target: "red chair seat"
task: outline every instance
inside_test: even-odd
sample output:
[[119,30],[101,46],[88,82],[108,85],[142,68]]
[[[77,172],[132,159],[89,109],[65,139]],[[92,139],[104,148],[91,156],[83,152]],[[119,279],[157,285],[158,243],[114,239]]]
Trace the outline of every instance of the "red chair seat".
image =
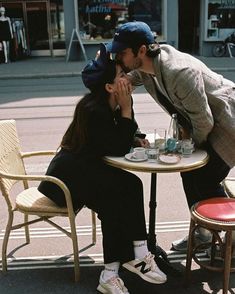
[[227,198],[223,197],[219,197],[217,198],[213,198],[206,200],[198,202],[199,203],[195,205],[195,209],[197,213],[206,218],[216,220],[218,221],[231,222],[235,221],[235,199]]

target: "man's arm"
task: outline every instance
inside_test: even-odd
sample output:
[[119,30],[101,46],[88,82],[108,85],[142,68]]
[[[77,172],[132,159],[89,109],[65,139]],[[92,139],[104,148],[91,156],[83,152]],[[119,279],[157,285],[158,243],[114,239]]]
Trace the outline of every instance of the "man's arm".
[[214,125],[214,119],[208,102],[208,98],[205,91],[204,82],[201,73],[193,69],[187,69],[187,68],[178,73],[176,80],[175,85],[175,95],[180,99],[185,111],[188,115],[190,119],[192,126],[192,136],[197,145],[200,145],[206,142],[208,135],[211,131]]

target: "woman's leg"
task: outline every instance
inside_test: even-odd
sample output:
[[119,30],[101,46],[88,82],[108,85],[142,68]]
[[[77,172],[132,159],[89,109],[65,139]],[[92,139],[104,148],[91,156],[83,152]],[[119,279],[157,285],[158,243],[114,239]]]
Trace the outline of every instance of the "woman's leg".
[[[88,205],[95,205],[102,225],[104,257],[105,264],[115,264],[115,262],[120,261],[123,267],[136,274],[146,281],[157,284],[165,283],[167,279],[165,274],[159,269],[154,260],[154,256],[147,250],[147,235],[144,211],[143,190],[143,186],[141,180],[133,174],[126,171],[107,166],[98,177],[106,180],[96,186],[96,193],[98,198],[93,197]],[[100,285],[103,286],[102,273],[100,279]]]
[[133,240],[146,240],[147,238],[144,210],[143,193],[143,188],[141,180],[133,174],[123,170],[104,165],[98,173],[96,168],[96,174],[94,182],[92,178],[92,190],[88,194],[90,199],[86,199],[86,205],[96,210],[101,221],[103,237],[104,259],[105,263],[110,263],[116,261],[125,262],[134,259]]

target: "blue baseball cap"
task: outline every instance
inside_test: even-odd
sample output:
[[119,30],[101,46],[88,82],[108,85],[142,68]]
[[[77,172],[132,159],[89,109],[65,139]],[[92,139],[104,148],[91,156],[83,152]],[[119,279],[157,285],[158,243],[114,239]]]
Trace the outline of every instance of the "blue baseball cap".
[[101,87],[106,83],[112,83],[116,75],[116,65],[115,61],[110,59],[110,54],[107,50],[106,46],[102,43],[100,45],[99,55],[97,59],[89,61],[89,62],[84,68],[82,71],[82,79],[85,86],[86,87],[92,91],[97,90]]
[[128,22],[119,27],[115,33],[113,40],[111,43],[107,44],[107,50],[112,53],[118,53],[126,49],[127,48],[132,48],[133,46],[153,44],[156,43],[155,40],[154,34],[152,32],[150,28],[146,23],[138,21],[133,21],[135,22]]

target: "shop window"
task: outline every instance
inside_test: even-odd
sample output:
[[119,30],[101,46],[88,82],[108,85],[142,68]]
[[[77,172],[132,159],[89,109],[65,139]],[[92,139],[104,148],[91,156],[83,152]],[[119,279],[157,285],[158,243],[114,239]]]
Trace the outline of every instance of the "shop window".
[[207,23],[206,32],[206,40],[223,40],[235,30],[235,0],[208,0],[205,2],[206,8],[206,25]]
[[[10,18],[11,26],[12,31],[13,35],[11,40],[9,40],[8,49],[8,53],[10,61],[14,61],[25,58],[26,57],[30,54],[28,43],[27,35],[24,18],[23,17],[23,7],[22,3],[12,2],[6,1],[8,2],[0,2],[0,8],[1,6],[5,7],[6,11],[6,16]],[[1,43],[0,45],[0,53],[2,48]],[[1,64],[1,59],[0,62]]]
[[114,1],[106,0],[78,0],[79,24],[79,29],[83,42],[92,42],[109,39],[113,38],[114,33],[117,28],[124,23],[130,21],[141,21],[146,22],[154,33],[158,35],[158,40],[160,41],[165,39],[163,22],[164,4],[166,0],[112,0]]

